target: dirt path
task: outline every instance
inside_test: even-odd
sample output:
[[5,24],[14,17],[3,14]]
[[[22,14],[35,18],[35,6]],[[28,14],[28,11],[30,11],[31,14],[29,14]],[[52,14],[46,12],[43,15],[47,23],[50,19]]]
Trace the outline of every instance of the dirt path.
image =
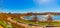
[[8,21],[12,24],[13,28],[24,28],[26,26],[22,25],[22,23],[19,23],[15,21],[14,22],[11,18],[7,18]]

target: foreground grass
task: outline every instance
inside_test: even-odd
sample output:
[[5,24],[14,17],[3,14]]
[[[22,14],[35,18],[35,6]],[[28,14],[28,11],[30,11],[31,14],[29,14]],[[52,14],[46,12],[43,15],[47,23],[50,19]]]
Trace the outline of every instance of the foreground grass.
[[14,18],[13,20],[17,21],[18,22],[29,24],[35,24],[35,22],[31,22],[27,20],[21,20]]
[[11,24],[8,24],[8,23],[4,21],[0,21],[0,25],[4,27],[5,28],[12,28]]
[[[37,22],[39,23],[29,21],[27,20],[20,20],[16,18],[13,19],[13,20],[21,23],[30,24],[34,25],[37,24],[40,26],[45,26],[49,24],[48,22]],[[1,25],[5,28],[12,28],[13,25],[14,28],[17,28],[17,27],[18,26],[13,24],[12,23],[12,27],[11,24],[9,25],[10,24],[6,24],[8,23],[4,21],[0,21],[0,25]],[[54,26],[60,26],[60,22],[51,22],[51,25]],[[23,27],[18,27],[18,28],[22,28]]]
[[[31,22],[27,20],[21,20],[14,18],[16,19],[12,19],[18,22],[22,22],[23,23],[35,25],[36,23],[35,22]],[[50,24],[47,22],[38,22],[37,24],[40,26],[44,26]],[[51,25],[56,26],[60,26],[60,22],[51,22]]]

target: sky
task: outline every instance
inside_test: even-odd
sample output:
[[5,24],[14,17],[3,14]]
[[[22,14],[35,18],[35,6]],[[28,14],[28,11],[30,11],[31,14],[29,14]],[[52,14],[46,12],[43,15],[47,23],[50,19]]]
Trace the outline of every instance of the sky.
[[60,12],[60,0],[0,0],[0,12],[4,12],[9,13],[9,12],[14,13],[20,13],[33,12]]

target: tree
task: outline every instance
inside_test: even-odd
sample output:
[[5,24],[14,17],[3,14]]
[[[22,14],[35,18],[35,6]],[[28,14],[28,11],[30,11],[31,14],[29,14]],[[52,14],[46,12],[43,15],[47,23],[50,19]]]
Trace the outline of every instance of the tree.
[[11,14],[11,12],[7,13],[10,14]]
[[50,26],[51,24],[51,23],[53,20],[51,16],[51,14],[49,14],[47,18],[47,20],[49,24]]

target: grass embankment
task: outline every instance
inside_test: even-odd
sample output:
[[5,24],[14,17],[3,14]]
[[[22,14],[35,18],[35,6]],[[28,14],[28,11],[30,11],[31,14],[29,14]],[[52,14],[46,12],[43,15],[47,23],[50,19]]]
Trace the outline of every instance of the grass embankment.
[[[36,23],[35,22],[31,22],[27,20],[20,20],[15,18],[12,20],[16,20],[15,21],[24,23],[29,24],[35,25]],[[38,22],[37,24],[40,26],[45,26],[49,24],[48,22]],[[60,26],[60,22],[51,22],[51,25],[56,26]]]
[[12,28],[11,24],[8,24],[8,23],[4,21],[0,21],[0,25],[4,28]]
[[52,22],[51,24],[54,26],[60,26],[60,22]]
[[23,19],[20,20],[16,18],[12,19],[18,22],[29,24],[35,24],[35,22],[31,22],[27,20],[21,20]]

